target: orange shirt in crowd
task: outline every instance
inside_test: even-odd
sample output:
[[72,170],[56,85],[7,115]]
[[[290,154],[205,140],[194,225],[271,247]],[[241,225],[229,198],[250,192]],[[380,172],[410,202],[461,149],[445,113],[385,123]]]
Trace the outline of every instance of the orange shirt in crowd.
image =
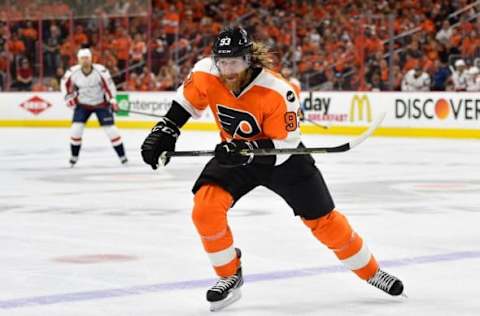
[[461,47],[461,51],[462,55],[467,56],[472,56],[474,53],[477,47],[478,42],[477,40],[470,37],[467,37],[463,39]]
[[8,64],[8,60],[6,56],[0,56],[0,71],[6,72]]
[[423,63],[423,70],[427,72],[433,72],[435,69],[435,63],[431,60],[427,58],[426,58]]
[[81,45],[86,44],[88,42],[88,38],[86,34],[82,33],[78,33],[74,35],[74,40],[76,44],[80,46]]
[[457,32],[455,32],[450,38],[450,42],[453,46],[457,46],[457,47],[461,44],[462,38],[462,36]]
[[25,49],[25,45],[22,40],[17,39],[15,40],[10,40],[7,45],[8,51],[15,55],[24,53],[26,48]]
[[92,62],[95,63],[100,63],[101,55],[102,51],[100,50],[98,46],[95,46],[90,48],[92,53]]
[[37,38],[38,32],[32,27],[28,27],[30,28],[25,28],[21,29],[21,34],[25,37],[27,37],[31,39],[32,40],[36,40]]
[[431,21],[432,20],[426,19],[421,25],[422,30],[427,31],[425,32],[431,33],[431,34],[436,32],[435,24]]
[[420,60],[415,58],[410,58],[409,56],[406,61],[403,68],[403,71],[406,72],[411,69],[415,68],[417,65],[421,64]]
[[117,60],[111,50],[105,50],[100,59],[100,63],[105,65],[106,68],[113,69],[117,64]]
[[176,33],[180,22],[180,19],[179,14],[174,11],[171,11],[166,13],[163,20],[164,20],[164,29],[166,34],[172,34]]
[[132,47],[131,54],[132,58],[134,61],[138,61],[142,60],[143,56],[143,55],[146,51],[146,43],[142,40],[140,41],[138,41],[134,42]]
[[267,31],[269,35],[277,40],[280,38],[281,31],[274,25],[272,24],[267,27]]
[[213,22],[211,25],[211,29],[213,33],[213,34],[217,34],[222,30],[223,26],[223,25],[217,22]]
[[131,39],[127,36],[122,36],[124,37],[115,38],[117,39],[113,40],[112,45],[113,49],[118,60],[124,60],[122,61],[128,60],[129,56],[130,49],[131,43]]
[[68,62],[70,66],[76,63],[76,59],[75,54],[78,49],[76,45],[73,41],[67,39],[61,46],[60,48],[60,52],[61,56],[67,57],[69,58]]
[[169,5],[166,0],[153,0],[153,7],[158,9],[161,10],[167,10]]
[[129,79],[125,82],[124,89],[126,91],[136,91],[137,89],[137,79],[139,79],[135,76],[129,76]]
[[376,37],[372,37],[374,38],[366,38],[365,43],[365,48],[366,48],[368,53],[370,53],[383,52],[383,48],[384,49],[382,41],[378,38]]

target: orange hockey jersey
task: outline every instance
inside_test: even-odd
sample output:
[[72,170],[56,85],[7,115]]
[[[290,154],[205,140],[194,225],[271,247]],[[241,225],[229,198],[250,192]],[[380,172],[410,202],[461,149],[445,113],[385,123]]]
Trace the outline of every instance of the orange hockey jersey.
[[[238,139],[243,140],[271,139],[276,148],[297,148],[301,140],[300,136],[299,121],[297,114],[300,108],[300,102],[291,85],[278,74],[266,69],[262,69],[261,73],[242,91],[240,95],[236,96],[221,82],[218,71],[211,58],[204,58],[195,64],[190,75],[178,89],[174,100],[181,105],[195,118],[200,117],[203,111],[209,106],[214,116],[216,123],[219,128],[222,140]],[[289,156],[277,156],[276,165],[283,163]]]

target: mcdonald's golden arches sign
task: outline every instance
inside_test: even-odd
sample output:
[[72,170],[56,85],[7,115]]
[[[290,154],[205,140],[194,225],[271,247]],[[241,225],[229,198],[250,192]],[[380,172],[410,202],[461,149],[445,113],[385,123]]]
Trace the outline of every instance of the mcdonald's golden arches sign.
[[368,122],[372,122],[372,113],[371,104],[368,96],[365,94],[361,96],[355,94],[352,98],[350,108],[350,121],[352,122],[357,120],[360,121],[366,120]]

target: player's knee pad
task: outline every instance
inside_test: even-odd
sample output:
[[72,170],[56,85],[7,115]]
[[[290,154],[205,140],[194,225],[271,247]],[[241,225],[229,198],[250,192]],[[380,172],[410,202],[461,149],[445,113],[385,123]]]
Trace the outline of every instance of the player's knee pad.
[[309,227],[316,238],[328,247],[333,250],[341,249],[344,245],[348,244],[352,237],[353,231],[345,216],[336,210],[333,210],[326,215],[325,215],[316,219],[310,220],[302,219],[305,224]]
[[198,231],[204,237],[212,237],[218,234],[225,233],[227,226],[226,214],[232,204],[233,200],[232,195],[220,187],[215,185],[203,185],[196,193],[194,199],[194,207],[192,213],[192,219]]
[[111,141],[113,146],[116,146],[122,143],[120,134],[118,130],[115,125],[104,125],[106,126],[102,126],[102,127],[107,135]]
[[83,133],[85,125],[86,124],[82,123],[74,122],[71,127],[71,143],[74,145],[80,145],[81,143]]

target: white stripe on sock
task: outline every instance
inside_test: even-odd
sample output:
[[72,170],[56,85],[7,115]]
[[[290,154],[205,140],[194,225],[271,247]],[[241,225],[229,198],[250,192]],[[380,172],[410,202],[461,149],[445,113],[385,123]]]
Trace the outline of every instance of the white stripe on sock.
[[357,270],[366,266],[369,262],[371,257],[371,253],[365,243],[366,242],[362,242],[362,246],[360,250],[354,255],[341,261],[345,266],[352,270]]
[[232,261],[236,257],[236,253],[234,248],[233,245],[229,247],[228,248],[221,251],[212,253],[208,253],[208,255],[213,266],[217,267],[225,265]]

